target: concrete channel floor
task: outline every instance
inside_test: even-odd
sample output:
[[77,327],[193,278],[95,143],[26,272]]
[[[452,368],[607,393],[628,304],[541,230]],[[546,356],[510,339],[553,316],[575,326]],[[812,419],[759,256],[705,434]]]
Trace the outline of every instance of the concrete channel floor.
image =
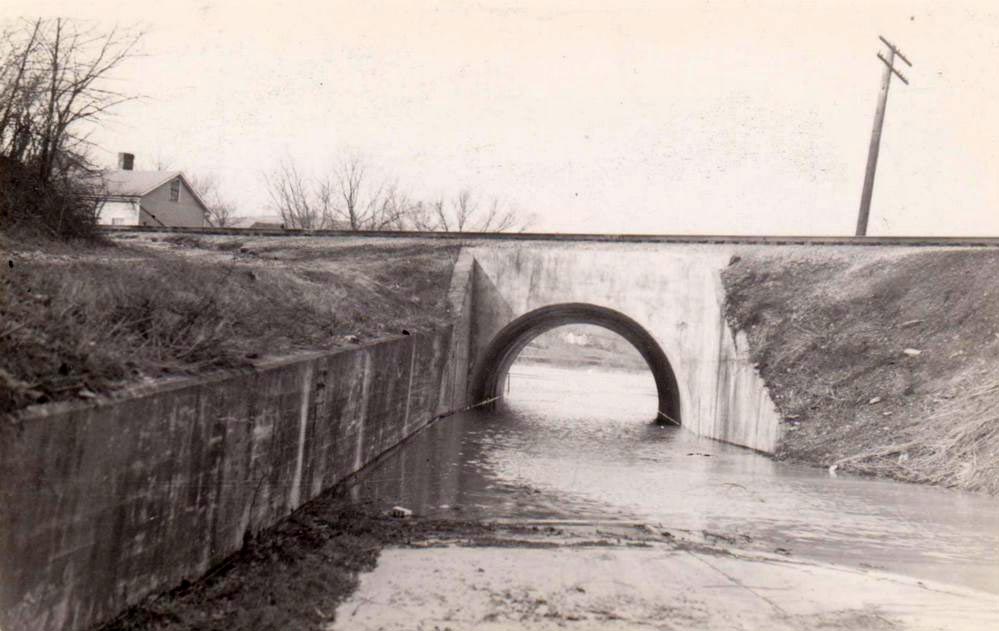
[[653,528],[621,527],[579,527],[541,530],[539,536],[499,535],[488,541],[458,538],[433,540],[413,546],[385,549],[374,571],[362,576],[358,590],[337,609],[336,621],[327,631],[507,629],[550,630],[558,629],[769,630],[999,630],[999,596],[865,569],[847,568],[760,552],[721,547],[656,535]]

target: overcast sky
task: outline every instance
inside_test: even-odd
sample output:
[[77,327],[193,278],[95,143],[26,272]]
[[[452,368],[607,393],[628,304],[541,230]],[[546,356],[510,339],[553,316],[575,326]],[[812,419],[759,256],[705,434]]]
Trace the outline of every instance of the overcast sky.
[[111,166],[117,151],[135,152],[139,169],[162,159],[190,173],[214,172],[246,216],[268,212],[263,174],[287,156],[312,169],[325,168],[347,153],[358,153],[417,197],[451,194],[462,187],[504,199],[536,217],[539,231],[764,234],[853,234],[881,72],[879,33],[896,42],[912,62],[909,87],[893,81],[872,208],[870,234],[999,234],[999,9],[993,0],[957,2],[731,2],[610,2],[562,1],[394,2],[175,0],[168,2],[3,0],[3,18],[60,15],[144,27],[143,54],[118,72],[121,88],[146,97],[123,107],[97,136],[99,161]]

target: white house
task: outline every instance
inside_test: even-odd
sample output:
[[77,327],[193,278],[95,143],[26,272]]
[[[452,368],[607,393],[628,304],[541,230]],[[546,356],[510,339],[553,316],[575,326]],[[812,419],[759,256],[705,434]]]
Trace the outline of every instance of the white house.
[[133,226],[202,227],[206,225],[207,207],[180,171],[136,171],[131,169],[135,158],[132,154],[122,153],[119,157],[119,169],[104,172],[102,176],[105,192],[99,204],[98,223],[102,225]]

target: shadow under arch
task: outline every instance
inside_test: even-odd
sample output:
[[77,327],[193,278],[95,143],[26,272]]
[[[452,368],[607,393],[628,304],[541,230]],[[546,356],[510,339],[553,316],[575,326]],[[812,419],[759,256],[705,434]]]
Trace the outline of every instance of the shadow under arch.
[[515,319],[498,332],[488,346],[476,365],[470,386],[471,403],[475,404],[490,401],[485,406],[493,408],[505,376],[519,354],[533,339],[550,330],[568,324],[588,324],[603,327],[623,337],[639,351],[653,374],[658,394],[658,408],[657,423],[679,424],[681,420],[679,392],[675,375],[665,354],[654,337],[638,323],[624,314],[608,308],[585,303],[562,303],[536,309]]

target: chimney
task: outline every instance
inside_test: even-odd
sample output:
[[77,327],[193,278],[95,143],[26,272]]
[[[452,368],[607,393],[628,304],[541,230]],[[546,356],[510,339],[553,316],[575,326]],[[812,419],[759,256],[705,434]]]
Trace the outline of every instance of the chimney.
[[118,168],[121,170],[133,170],[134,160],[134,154],[130,153],[118,153]]

